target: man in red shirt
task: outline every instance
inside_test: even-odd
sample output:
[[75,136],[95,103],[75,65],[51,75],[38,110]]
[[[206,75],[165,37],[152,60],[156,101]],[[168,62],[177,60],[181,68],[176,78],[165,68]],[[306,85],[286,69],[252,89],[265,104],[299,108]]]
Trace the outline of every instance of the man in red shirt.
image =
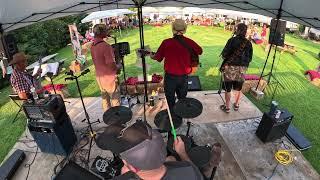
[[122,66],[117,65],[115,61],[114,51],[111,45],[102,40],[107,37],[108,32],[106,25],[102,24],[96,24],[93,29],[94,35],[94,39],[93,43],[91,47],[91,53],[96,72],[96,79],[101,91],[102,99],[102,103],[104,111],[108,110],[111,106],[120,106],[120,93],[119,88],[117,82],[117,72]]
[[172,109],[175,104],[175,94],[177,94],[177,98],[180,99],[185,98],[187,95],[188,88],[187,75],[191,73],[192,69],[191,62],[191,52],[183,45],[177,40],[177,38],[181,39],[188,46],[198,55],[202,55],[202,49],[196,42],[182,35],[186,33],[187,26],[183,19],[178,19],[173,22],[172,26],[173,38],[165,39],[161,44],[157,52],[150,55],[151,58],[160,62],[164,59],[164,69],[165,73],[164,84],[165,93],[168,103],[170,109]]

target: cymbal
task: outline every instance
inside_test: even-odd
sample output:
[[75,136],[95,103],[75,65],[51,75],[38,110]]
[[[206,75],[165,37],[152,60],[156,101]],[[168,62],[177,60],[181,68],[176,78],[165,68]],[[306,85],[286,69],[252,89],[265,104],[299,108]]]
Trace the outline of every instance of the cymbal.
[[192,98],[183,98],[185,99],[181,99],[175,104],[174,109],[173,107],[175,113],[179,116],[183,118],[189,118],[187,119],[195,118],[201,114],[203,109],[203,105],[202,104],[199,100]]
[[133,114],[130,108],[122,106],[114,106],[116,107],[112,107],[106,111],[103,115],[103,119],[104,123],[108,125],[115,124],[124,124],[131,120]]
[[[168,132],[171,131],[171,126],[167,109],[161,111],[156,114],[154,122],[157,127],[161,130]],[[172,118],[175,129],[179,128],[181,126],[182,122],[182,118],[176,115],[172,114]]]

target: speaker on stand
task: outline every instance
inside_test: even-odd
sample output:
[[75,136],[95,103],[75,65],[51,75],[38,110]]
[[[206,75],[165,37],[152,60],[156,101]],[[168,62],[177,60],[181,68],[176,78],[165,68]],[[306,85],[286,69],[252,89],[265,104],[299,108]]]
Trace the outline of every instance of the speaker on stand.
[[286,21],[278,20],[276,19],[272,19],[271,22],[270,27],[269,44],[271,44],[279,46],[284,46],[285,37],[286,29]]

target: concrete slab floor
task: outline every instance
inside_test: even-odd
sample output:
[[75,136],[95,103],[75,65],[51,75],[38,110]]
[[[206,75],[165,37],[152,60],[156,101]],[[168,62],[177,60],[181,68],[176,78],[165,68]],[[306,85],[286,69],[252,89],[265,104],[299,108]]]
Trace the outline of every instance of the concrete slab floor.
[[[277,166],[275,173],[272,177],[272,179],[284,179],[319,180],[320,178],[319,174],[314,170],[310,164],[296,148],[290,143],[286,137],[269,143],[262,143],[255,134],[256,130],[261,118],[247,120],[230,122],[226,123],[219,123],[215,125],[226,143],[231,150],[235,159],[236,159],[247,179],[268,179],[272,175],[275,168]],[[280,149],[284,149],[282,141],[294,151],[292,151],[294,158],[293,163],[286,166],[279,164],[278,166],[274,156],[275,152]]]
[[[261,117],[262,113],[243,95],[239,112],[233,112],[226,114],[219,109],[219,105],[223,103],[219,95],[215,94],[206,96],[205,93],[211,93],[217,91],[211,91],[207,92],[189,92],[188,97],[194,97],[202,102],[204,107],[203,113],[197,118],[190,120],[194,124],[189,133],[194,136],[195,142],[200,145],[211,144],[216,142],[220,142],[223,148],[222,161],[218,169],[215,179],[251,179],[257,177],[252,179],[264,179],[269,172],[261,172],[262,176],[258,170],[252,171],[258,175],[250,175],[249,167],[244,167],[243,163],[248,161],[239,161],[240,158],[234,158],[234,156],[241,156],[235,151],[239,151],[237,146],[230,136],[237,136],[240,134],[233,134],[229,128],[238,124],[231,124],[236,121],[245,120],[256,117]],[[30,180],[37,180],[50,179],[53,174],[53,167],[64,157],[38,152],[34,163],[31,167],[29,177]],[[26,151],[27,158],[17,172],[13,179],[25,179],[28,169],[24,165],[32,161],[36,151],[36,144],[30,141],[32,138],[27,131],[16,144],[9,154],[18,148]],[[72,121],[73,126],[78,135],[82,129],[87,126],[85,122],[80,122],[84,119],[84,115],[80,99],[66,99],[71,102],[66,104],[67,111]],[[102,120],[103,113],[101,105],[101,97],[90,97],[84,99],[88,112],[92,122],[98,119]],[[161,110],[166,108],[164,101],[160,101],[153,107],[147,107],[147,120],[154,128],[154,116]],[[111,157],[111,153],[100,149],[94,144],[90,161],[92,163],[95,157],[99,155],[105,157]],[[143,116],[143,105],[137,105],[132,108],[134,118]],[[107,126],[103,122],[98,124],[93,125],[93,129],[98,132],[103,132],[103,127]],[[247,146],[251,148],[250,142],[246,142],[250,139],[243,138],[239,143]],[[186,122],[182,127],[177,130],[184,135],[186,131]],[[265,161],[273,161],[267,155]],[[250,160],[251,154],[245,154]],[[253,164],[249,166],[254,168],[257,164]],[[310,168],[310,164],[306,163],[306,167]],[[228,123],[224,124],[224,122],[231,122],[230,127]],[[257,146],[255,148],[259,149],[261,147]],[[81,165],[81,161],[76,161]],[[282,177],[279,179],[288,179]],[[81,153],[85,154],[86,150]],[[216,128],[216,123],[219,128]],[[267,146],[263,148],[269,148]],[[88,147],[83,148],[87,149]]]

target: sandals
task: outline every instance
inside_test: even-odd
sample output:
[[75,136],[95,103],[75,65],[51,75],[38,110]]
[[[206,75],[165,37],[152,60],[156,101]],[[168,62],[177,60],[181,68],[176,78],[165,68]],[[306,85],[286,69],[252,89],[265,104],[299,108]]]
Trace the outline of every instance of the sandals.
[[234,102],[233,107],[233,109],[236,111],[240,110],[239,109],[239,105],[236,105]]
[[230,108],[227,108],[226,105],[222,105],[221,104],[220,109],[226,113],[230,113]]

